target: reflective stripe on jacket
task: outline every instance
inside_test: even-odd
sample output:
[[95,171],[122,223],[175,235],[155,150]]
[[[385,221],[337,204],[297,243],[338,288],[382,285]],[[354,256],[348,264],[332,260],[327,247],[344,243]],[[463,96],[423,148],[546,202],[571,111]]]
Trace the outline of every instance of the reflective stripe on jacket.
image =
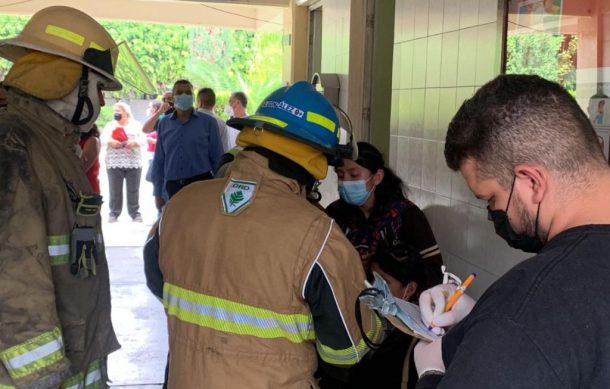
[[[164,210],[160,230],[159,257],[164,280],[164,302],[168,315],[170,346],[170,365],[169,386],[177,388],[243,388],[309,388],[316,385],[313,375],[317,365],[316,348],[324,360],[343,366],[355,364],[367,351],[355,319],[355,302],[364,285],[365,276],[357,253],[332,220],[306,200],[297,182],[279,175],[268,169],[266,158],[252,151],[242,151],[236,158],[228,178],[191,184],[175,195]],[[233,213],[227,213],[221,195],[230,183],[249,183],[252,198]],[[381,324],[372,313],[363,307],[363,321],[370,338],[379,340]],[[243,195],[230,196],[236,202],[247,200]]]
[[[78,195],[92,193],[80,160],[74,152],[80,135],[77,129],[41,102],[14,90],[9,90],[9,105],[7,110],[0,113],[0,373],[0,387],[57,387],[66,379],[70,379],[71,386],[86,388],[87,379],[99,387],[105,386],[105,369],[101,380],[92,381],[95,374],[89,371],[95,363],[102,364],[108,354],[119,347],[110,320],[110,298],[109,281],[99,215],[89,216],[77,215],[66,184]],[[96,276],[84,279],[71,275],[69,261],[71,232],[76,225],[93,228],[97,250]]]

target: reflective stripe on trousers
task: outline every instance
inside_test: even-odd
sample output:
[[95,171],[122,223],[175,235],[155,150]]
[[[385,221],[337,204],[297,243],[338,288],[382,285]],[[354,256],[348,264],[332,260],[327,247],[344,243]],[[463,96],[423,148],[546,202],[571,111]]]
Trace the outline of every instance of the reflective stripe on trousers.
[[61,387],[63,389],[94,389],[101,388],[103,383],[105,382],[106,372],[106,362],[104,358],[103,360],[97,360],[91,363],[86,370],[86,373],[82,372],[64,381]]

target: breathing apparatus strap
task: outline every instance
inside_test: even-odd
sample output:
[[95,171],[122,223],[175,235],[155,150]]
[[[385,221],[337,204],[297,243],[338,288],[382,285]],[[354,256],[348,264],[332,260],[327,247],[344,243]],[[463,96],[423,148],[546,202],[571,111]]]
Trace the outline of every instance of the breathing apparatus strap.
[[[93,114],[93,105],[91,100],[88,95],[88,91],[89,81],[88,77],[89,73],[89,69],[87,66],[83,66],[82,74],[79,83],[78,99],[74,114],[71,120],[72,123],[76,125],[81,125],[86,123],[92,118]],[[86,117],[81,119],[81,117],[85,103],[87,105],[88,113]]]

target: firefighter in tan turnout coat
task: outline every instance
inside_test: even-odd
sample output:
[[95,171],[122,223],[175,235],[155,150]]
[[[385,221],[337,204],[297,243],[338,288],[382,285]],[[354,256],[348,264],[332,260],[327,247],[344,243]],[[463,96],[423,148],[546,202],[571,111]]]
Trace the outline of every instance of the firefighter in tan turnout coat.
[[[308,82],[299,82],[289,87],[281,88],[266,98],[255,115],[230,121],[230,125],[241,130],[236,142],[245,148],[235,159],[226,178],[191,184],[175,195],[166,207],[161,219],[159,249],[160,266],[164,281],[163,298],[168,317],[170,346],[169,388],[316,388],[314,376],[317,364],[317,353],[325,362],[346,368],[359,361],[368,350],[356,321],[355,306],[359,292],[364,288],[365,277],[358,254],[333,221],[306,199],[314,190],[316,181],[325,177],[329,163],[341,163],[338,141],[339,123],[333,107]],[[363,329],[370,339],[379,340],[381,323],[369,310],[362,308]]]
[[8,96],[8,108],[0,112],[0,388],[106,388],[106,356],[119,347],[111,322],[109,280],[99,216],[101,198],[93,194],[82,167],[77,146],[81,131],[88,132],[95,121],[104,102],[100,90],[117,90],[122,87],[113,74],[118,52],[114,41],[101,25],[80,11],[66,7],[50,7],[36,13],[17,37],[0,41],[0,56],[15,62],[4,81]]

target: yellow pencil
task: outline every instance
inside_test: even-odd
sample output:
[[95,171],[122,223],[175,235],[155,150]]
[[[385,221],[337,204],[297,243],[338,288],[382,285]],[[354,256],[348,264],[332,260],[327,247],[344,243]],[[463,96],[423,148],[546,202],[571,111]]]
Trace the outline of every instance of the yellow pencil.
[[472,282],[476,276],[476,273],[471,273],[463,283],[459,286],[457,288],[455,292],[449,299],[445,307],[445,312],[448,312],[455,304],[460,297],[465,291],[466,289]]

